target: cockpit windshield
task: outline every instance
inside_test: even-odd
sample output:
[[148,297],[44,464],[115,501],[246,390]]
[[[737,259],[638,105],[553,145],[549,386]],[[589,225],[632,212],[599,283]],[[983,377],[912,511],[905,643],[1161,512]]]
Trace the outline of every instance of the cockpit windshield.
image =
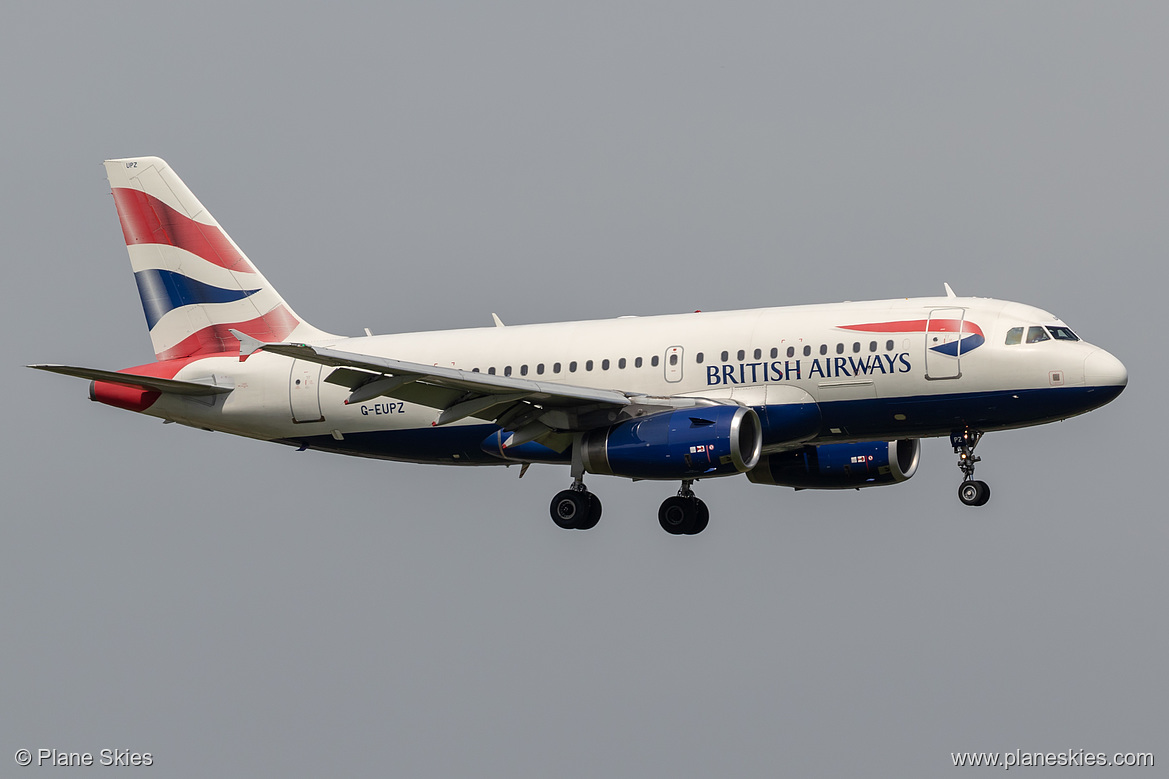
[[1005,345],[1017,345],[1022,343],[1033,344],[1051,340],[1079,341],[1080,340],[1070,328],[1060,325],[1054,325],[1045,327],[1036,325],[1027,327],[1015,327],[1008,330],[1005,341]]
[[1076,341],[1080,340],[1071,329],[1065,326],[1048,326],[1048,330],[1053,338],[1060,340]]
[[1030,344],[1050,340],[1050,337],[1042,326],[1032,326],[1028,328],[1026,343]]

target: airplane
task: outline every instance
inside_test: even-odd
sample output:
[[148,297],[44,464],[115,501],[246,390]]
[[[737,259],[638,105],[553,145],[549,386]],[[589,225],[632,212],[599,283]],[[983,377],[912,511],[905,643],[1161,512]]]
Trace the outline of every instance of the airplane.
[[107,160],[105,166],[156,356],[155,362],[115,371],[43,363],[28,367],[90,380],[90,400],[172,422],[318,451],[389,460],[452,465],[521,465],[521,477],[532,463],[569,465],[572,484],[551,499],[550,517],[561,529],[591,529],[601,519],[601,501],[583,483],[586,474],[680,483],[659,507],[658,522],[671,535],[697,535],[708,526],[710,511],[692,490],[698,480],[744,474],[751,483],[804,489],[855,489],[905,482],[918,468],[921,438],[949,436],[962,473],[958,494],[963,505],[982,506],[990,499],[989,485],[975,478],[975,447],[986,432],[1032,426],[1073,417],[1112,402],[1127,385],[1127,370],[1115,356],[1086,342],[1055,316],[1031,305],[956,295],[946,283],[945,296],[507,326],[493,313],[493,327],[349,337],[322,332],[296,314],[165,161],[154,156]]

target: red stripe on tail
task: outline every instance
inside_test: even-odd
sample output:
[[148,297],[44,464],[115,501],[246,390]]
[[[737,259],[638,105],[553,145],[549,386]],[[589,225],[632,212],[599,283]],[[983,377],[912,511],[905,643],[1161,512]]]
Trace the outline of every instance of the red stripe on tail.
[[125,188],[111,188],[127,246],[138,244],[160,244],[177,246],[227,270],[251,273],[257,272],[218,227],[200,223],[182,214],[153,196],[137,190]]
[[269,342],[282,341],[299,325],[299,321],[285,306],[281,305],[264,315],[242,323],[231,323],[211,325],[198,331],[172,347],[155,355],[159,361],[173,360],[193,356],[201,356],[223,353],[239,355],[239,340],[228,331],[232,329],[238,330],[254,338]]

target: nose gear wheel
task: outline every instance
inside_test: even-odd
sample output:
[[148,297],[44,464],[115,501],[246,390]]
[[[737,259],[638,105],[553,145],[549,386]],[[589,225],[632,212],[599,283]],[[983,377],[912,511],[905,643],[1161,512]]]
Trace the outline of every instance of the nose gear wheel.
[[990,486],[985,482],[974,479],[975,465],[982,459],[974,454],[975,448],[982,437],[982,431],[967,429],[952,432],[950,437],[955,454],[959,455],[958,466],[964,475],[958,489],[958,497],[963,504],[970,506],[983,506],[990,500]]

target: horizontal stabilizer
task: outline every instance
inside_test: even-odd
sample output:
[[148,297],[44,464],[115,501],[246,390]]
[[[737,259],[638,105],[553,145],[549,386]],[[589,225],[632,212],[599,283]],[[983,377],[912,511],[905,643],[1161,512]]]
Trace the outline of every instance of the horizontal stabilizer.
[[34,364],[27,367],[79,378],[180,395],[197,396],[207,396],[231,393],[233,387],[172,379],[161,378],[89,368],[62,365]]

